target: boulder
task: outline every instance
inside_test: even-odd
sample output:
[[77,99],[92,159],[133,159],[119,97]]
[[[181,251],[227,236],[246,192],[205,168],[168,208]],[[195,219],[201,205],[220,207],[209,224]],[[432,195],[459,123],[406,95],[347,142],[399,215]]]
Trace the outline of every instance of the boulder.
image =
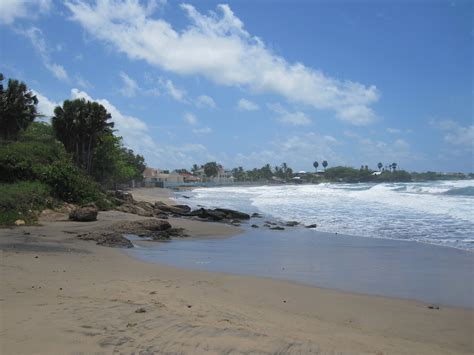
[[253,213],[252,213],[251,217],[254,218],[262,218],[264,217],[260,214],[255,212]]
[[299,222],[295,221],[290,221],[286,222],[285,226],[289,227],[293,227],[299,225]]
[[190,206],[184,205],[168,205],[162,202],[155,202],[154,206],[153,206],[155,214],[162,213],[167,213],[179,215],[184,215],[188,214],[191,210]]
[[304,228],[317,228],[317,224],[310,224],[312,225],[308,225]]
[[250,219],[250,215],[247,214],[239,211],[228,209],[216,208],[214,211],[214,212],[223,213],[226,215],[226,218],[231,219],[236,219],[245,220]]
[[85,222],[93,221],[97,220],[98,210],[95,204],[89,204],[89,205],[82,207],[77,208],[70,213],[69,215],[69,219],[76,221]]
[[189,213],[186,215],[193,216],[197,216],[197,217],[214,221],[220,221],[225,219],[234,220],[245,220],[250,219],[249,215],[245,213],[229,209],[215,208],[217,209],[210,209],[200,208]]
[[251,227],[254,228],[259,228],[259,226],[255,224],[252,224]]
[[123,203],[134,203],[134,201],[133,197],[131,193],[125,192],[121,190],[116,190],[114,193],[114,197],[119,200],[123,201]]
[[269,228],[272,230],[283,230],[286,228],[279,226],[274,226]]

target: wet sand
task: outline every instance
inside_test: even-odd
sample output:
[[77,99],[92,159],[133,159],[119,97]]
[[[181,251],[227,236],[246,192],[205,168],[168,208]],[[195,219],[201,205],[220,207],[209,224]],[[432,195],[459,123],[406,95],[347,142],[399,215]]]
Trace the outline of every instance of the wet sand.
[[[347,293],[262,278],[188,270],[146,263],[132,258],[119,249],[98,246],[75,237],[76,233],[105,227],[118,221],[144,219],[138,216],[114,211],[99,213],[99,221],[88,223],[68,222],[44,222],[43,226],[25,227],[0,230],[1,265],[0,310],[0,354],[18,354],[137,353],[212,353],[299,353],[440,354],[473,353],[474,311],[455,307],[432,309],[420,302]],[[175,227],[184,226],[194,236],[220,236],[238,234],[240,229],[225,225],[194,221],[170,220]]]

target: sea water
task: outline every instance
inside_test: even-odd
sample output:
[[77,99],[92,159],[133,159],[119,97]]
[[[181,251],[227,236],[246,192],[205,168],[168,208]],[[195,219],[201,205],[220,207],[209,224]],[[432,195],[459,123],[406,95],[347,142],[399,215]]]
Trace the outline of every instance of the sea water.
[[[474,308],[473,180],[420,183],[287,185],[275,186],[241,186],[206,188],[178,193],[176,199],[193,207],[227,207],[251,213],[256,212],[263,214],[265,218],[255,218],[242,225],[244,232],[231,238],[217,239],[192,239],[180,238],[164,243],[149,242],[139,243],[127,252],[147,261],[200,270],[276,278],[317,286],[361,293],[420,300],[426,302]],[[295,220],[305,224],[318,224],[317,229],[307,229],[302,226],[288,227],[282,231],[270,230],[263,226],[266,220],[283,221]],[[261,227],[255,229],[249,226],[254,223]]]
[[240,186],[209,188],[203,188],[184,193],[189,199],[178,198],[182,202],[196,206],[213,207],[225,207],[250,212],[258,212],[275,219],[283,221],[295,220],[304,224],[318,224],[318,231],[374,238],[382,238],[421,242],[474,251],[474,180],[460,180],[458,181],[438,181],[418,183],[389,183],[375,184],[371,183],[345,184],[289,185],[244,187]]

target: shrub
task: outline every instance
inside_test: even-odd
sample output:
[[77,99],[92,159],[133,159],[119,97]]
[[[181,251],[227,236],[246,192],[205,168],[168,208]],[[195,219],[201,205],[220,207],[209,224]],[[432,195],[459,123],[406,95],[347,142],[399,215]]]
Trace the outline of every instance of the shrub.
[[23,182],[11,183],[4,183],[0,184],[0,225],[12,225],[17,219],[21,219],[28,223],[32,223],[36,221],[38,212],[45,208],[54,206],[54,201],[50,194],[51,190],[50,187],[45,184],[40,182],[22,181]]

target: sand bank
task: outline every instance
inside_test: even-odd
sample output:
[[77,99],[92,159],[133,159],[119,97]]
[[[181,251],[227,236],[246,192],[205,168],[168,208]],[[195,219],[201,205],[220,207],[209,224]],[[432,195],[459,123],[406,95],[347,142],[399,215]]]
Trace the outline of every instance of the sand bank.
[[[103,247],[75,238],[76,233],[104,227],[118,221],[144,219],[138,216],[117,212],[101,212],[97,222],[86,223],[70,222],[48,222],[41,226],[0,230],[1,265],[0,318],[0,353],[12,354],[132,353],[312,353],[430,354],[473,353],[474,311],[458,308],[429,309],[427,304],[411,301],[346,293],[267,279],[179,269],[146,263],[132,258],[119,249]],[[186,228],[196,236],[231,235],[240,231],[232,226],[194,221],[170,220],[172,224]]]

